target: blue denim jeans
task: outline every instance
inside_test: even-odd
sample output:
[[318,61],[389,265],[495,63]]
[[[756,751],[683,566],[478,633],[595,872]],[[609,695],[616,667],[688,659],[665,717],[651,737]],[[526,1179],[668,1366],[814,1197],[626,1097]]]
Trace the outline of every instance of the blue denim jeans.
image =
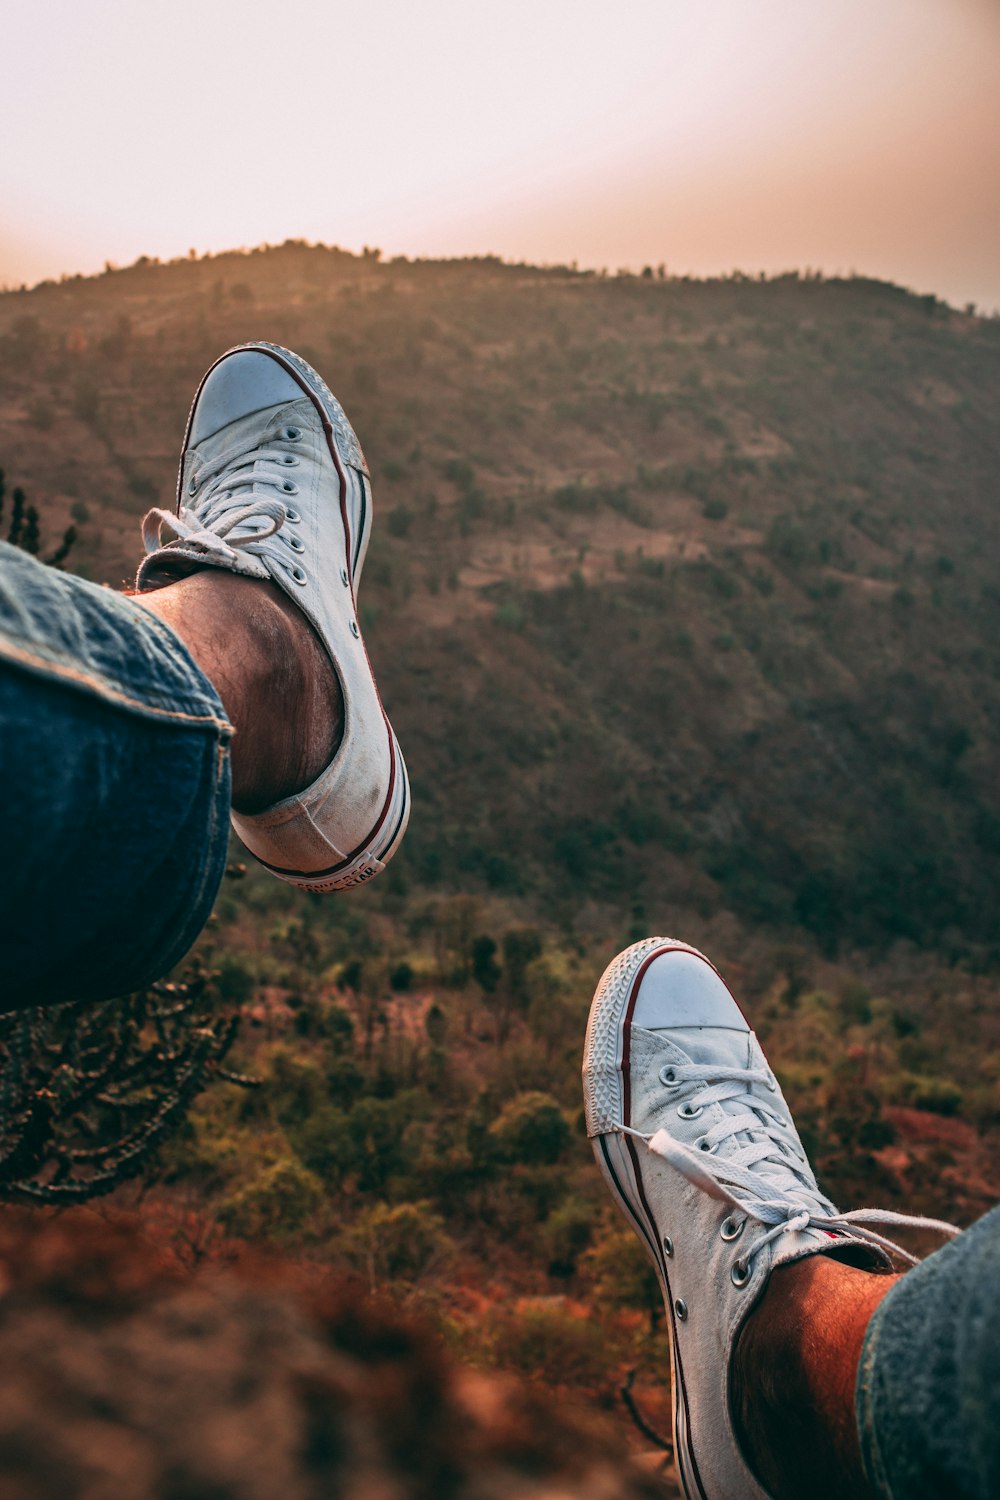
[[132,599],[47,567],[7,544],[0,544],[0,783],[4,806],[0,847],[0,1010],[80,999],[97,1000],[133,991],[164,975],[187,952],[210,913],[225,866],[230,796],[229,723],[217,693],[174,632]]
[[857,1420],[866,1472],[875,1491],[889,1500],[996,1500],[1000,1493],[1000,1208],[995,1209],[899,1280],[880,1303],[870,1323],[863,1350],[856,1393]]

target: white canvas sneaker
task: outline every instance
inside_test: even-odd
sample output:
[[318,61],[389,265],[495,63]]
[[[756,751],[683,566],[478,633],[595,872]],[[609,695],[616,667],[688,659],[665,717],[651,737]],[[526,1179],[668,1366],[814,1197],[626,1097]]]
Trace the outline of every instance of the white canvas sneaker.
[[730,1412],[730,1365],[738,1334],[776,1267],[820,1252],[871,1269],[891,1269],[890,1252],[911,1263],[914,1258],[869,1227],[873,1223],[920,1226],[954,1234],[953,1226],[872,1209],[840,1214],[818,1188],[780,1089],[739,1006],[710,962],[693,947],[654,937],[629,948],[612,962],[597,988],[588,1025],[583,1070],[586,1120],[595,1155],[612,1196],[647,1250],[662,1285],[670,1339],[676,1467],[687,1500],[768,1500],[739,1449]]
[[[281,879],[313,891],[341,889],[367,881],[382,870],[399,845],[408,822],[410,798],[402,754],[380,700],[357,619],[356,594],[371,530],[372,508],[369,472],[360,445],[341,407],[316,371],[292,351],[262,341],[230,349],[209,369],[197,391],[188,420],[179,473],[176,512],[152,509],[142,524],[147,553],[136,578],[137,590],[155,589],[199,568],[214,567],[277,584],[307,616],[329,654],[341,684],[345,719],[343,739],[332,762],[309,788],[255,815],[232,814],[232,825],[252,855]],[[175,539],[161,546],[164,531]]]

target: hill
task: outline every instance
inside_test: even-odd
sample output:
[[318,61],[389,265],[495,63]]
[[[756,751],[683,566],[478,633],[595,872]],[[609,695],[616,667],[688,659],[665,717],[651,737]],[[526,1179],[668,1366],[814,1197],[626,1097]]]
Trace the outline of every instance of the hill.
[[688,282],[475,262],[412,263],[291,244],[255,253],[132,267],[0,296],[0,463],[40,507],[48,530],[79,526],[71,566],[116,584],[134,571],[139,517],[151,503],[172,504],[176,452],[195,382],[223,347],[253,337],[290,344],[318,366],[343,399],[371,461],[378,520],[360,595],[367,640],[414,779],[414,815],[403,851],[378,883],[335,899],[306,896],[236,862],[192,959],[207,1002],[244,1015],[238,1068],[264,1087],[208,1090],[130,1203],[187,1264],[228,1258],[235,1240],[266,1241],[303,1264],[347,1268],[421,1311],[465,1360],[518,1370],[570,1399],[610,1407],[630,1380],[653,1426],[667,1426],[665,1350],[654,1285],[637,1245],[612,1213],[582,1137],[578,1069],[587,1004],[603,964],[628,938],[667,930],[707,948],[749,1007],[830,1196],[970,1221],[1000,1197],[1000,1018],[995,894],[1000,867],[997,510],[1000,325],[865,279]]
[[997,729],[1000,325],[865,279],[696,282],[588,275],[493,262],[409,263],[292,244],[263,252],[132,268],[0,296],[0,458],[56,523],[82,518],[81,562],[94,577],[120,581],[136,564],[136,520],[150,503],[171,503],[176,451],[194,382],[220,349],[251,336],[293,345],[322,370],[344,401],[370,458],[379,519],[361,595],[369,640],[413,774],[417,812],[395,884],[500,894],[571,927],[616,922],[658,927],[725,910],[770,930],[810,932],[826,949],[905,938],[987,966],[996,960],[995,897],[1000,871]]

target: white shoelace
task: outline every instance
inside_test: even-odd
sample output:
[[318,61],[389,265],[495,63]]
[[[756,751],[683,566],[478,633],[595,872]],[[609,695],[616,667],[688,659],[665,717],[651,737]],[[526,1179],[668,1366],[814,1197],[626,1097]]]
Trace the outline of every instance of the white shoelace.
[[301,584],[305,576],[294,555],[305,549],[280,534],[288,521],[299,519],[293,507],[268,490],[291,495],[298,492],[288,474],[289,458],[283,450],[266,446],[248,451],[245,447],[226,450],[198,472],[196,485],[191,486],[197,496],[191,509],[182,505],[177,513],[160,508],[151,508],[142,521],[142,537],[147,554],[161,549],[164,528],[174,533],[176,541],[212,557],[229,560],[234,552],[242,551],[262,558],[267,565],[276,565]]
[[706,1130],[695,1150],[674,1139],[664,1127],[649,1135],[622,1126],[618,1129],[643,1141],[650,1150],[667,1161],[693,1185],[731,1208],[726,1238],[737,1239],[747,1219],[757,1220],[766,1230],[735,1263],[745,1281],[755,1255],[783,1234],[811,1229],[846,1234],[916,1265],[918,1259],[893,1241],[867,1227],[872,1224],[926,1229],[952,1237],[960,1232],[957,1227],[940,1220],[877,1209],[856,1209],[843,1214],[820,1192],[807,1159],[780,1133],[787,1122],[777,1106],[749,1089],[755,1084],[777,1092],[772,1074],[761,1070],[697,1064],[666,1064],[659,1074],[664,1087],[674,1091],[686,1084],[703,1085],[680,1106],[688,1118],[696,1118],[708,1105],[721,1104],[726,1116]]

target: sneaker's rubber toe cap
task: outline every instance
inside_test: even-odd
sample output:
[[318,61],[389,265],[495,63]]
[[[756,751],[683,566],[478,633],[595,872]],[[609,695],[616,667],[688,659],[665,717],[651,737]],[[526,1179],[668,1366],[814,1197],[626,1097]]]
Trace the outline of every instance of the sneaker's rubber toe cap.
[[633,1024],[649,1031],[662,1031],[693,1027],[707,1027],[748,1031],[749,1027],[734,997],[709,961],[690,949],[674,948],[656,956],[642,975],[631,1020]]
[[303,397],[303,389],[281,364],[264,352],[253,350],[239,350],[220,359],[209,372],[196,398],[187,445],[193,448],[233,422],[250,414]]

